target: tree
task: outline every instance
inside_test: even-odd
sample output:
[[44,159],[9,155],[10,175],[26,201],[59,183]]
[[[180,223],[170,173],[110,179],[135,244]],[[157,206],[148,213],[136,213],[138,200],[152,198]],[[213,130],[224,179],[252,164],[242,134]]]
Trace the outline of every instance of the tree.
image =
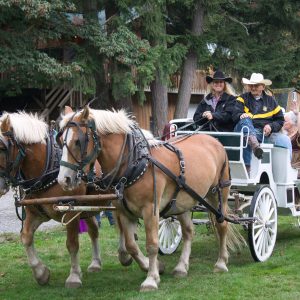
[[[190,100],[192,88],[192,84],[195,72],[197,68],[197,55],[196,50],[191,47],[188,52],[187,56],[184,61],[183,65],[182,72],[178,94],[178,99],[177,103],[174,118],[182,118],[187,116]],[[204,13],[204,7],[202,1],[198,0],[195,4],[195,10],[194,15],[192,21],[191,35],[197,37],[201,36],[203,31]]]

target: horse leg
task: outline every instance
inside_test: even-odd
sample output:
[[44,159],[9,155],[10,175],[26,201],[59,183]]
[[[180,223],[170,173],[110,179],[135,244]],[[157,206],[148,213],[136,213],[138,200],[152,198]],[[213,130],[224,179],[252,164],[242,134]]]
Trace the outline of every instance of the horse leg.
[[65,283],[65,287],[68,288],[77,288],[82,286],[81,277],[82,274],[81,269],[79,263],[79,252],[78,254],[79,246],[79,220],[78,218],[70,222],[67,226],[67,238],[66,245],[70,255],[71,261],[71,266],[70,273]]
[[[228,261],[229,256],[227,247],[228,229],[228,225],[227,221],[222,222],[224,223],[219,223],[215,221],[215,223],[219,237],[219,256],[217,261],[214,267],[214,272],[228,272],[228,269],[226,265]],[[228,201],[227,203],[229,192],[229,187],[225,187],[227,188],[223,188],[221,193],[222,197],[223,205],[223,214],[225,215],[227,214],[228,206]],[[225,180],[229,178],[229,176],[227,173],[227,178],[222,178]],[[215,197],[215,201],[219,201],[216,195]],[[213,221],[216,218],[212,218]]]
[[48,284],[50,276],[50,272],[48,268],[44,265],[37,255],[34,245],[34,234],[36,230],[43,221],[38,217],[33,214],[29,209],[26,209],[26,218],[24,222],[24,226],[20,236],[21,240],[26,252],[29,264],[32,269],[33,275],[38,284],[43,285]]
[[[137,244],[135,240],[134,234],[136,233],[136,221],[133,221],[127,218],[128,217],[122,214],[117,220],[119,220],[121,224],[123,231],[125,241],[125,245],[124,249],[128,251],[128,252],[131,256],[138,264],[143,271],[147,272],[149,269],[149,261],[148,257],[144,256],[144,255]],[[164,264],[160,262],[158,262],[158,266],[160,274],[164,273],[165,268]],[[124,239],[123,238],[120,234],[120,239]],[[123,240],[122,243],[124,243]]]
[[132,264],[133,260],[133,259],[128,253],[125,244],[125,237],[124,232],[120,218],[119,214],[117,213],[116,212],[114,216],[116,221],[117,227],[119,230],[119,241],[118,256],[120,263],[124,266],[128,266]]
[[[147,271],[149,266],[149,261],[147,257],[145,257],[139,248],[136,242],[134,236],[135,231],[136,233],[136,221],[131,220],[126,216],[122,214],[119,219],[121,223],[121,227],[123,230],[125,241],[125,250],[127,249],[128,252],[131,256],[138,264],[143,271]],[[120,238],[121,240],[121,236],[120,234]],[[120,251],[119,254],[120,256]]]
[[92,218],[88,218],[85,220],[88,226],[88,233],[90,237],[92,246],[92,261],[87,270],[89,272],[97,272],[101,270],[101,262],[99,244],[99,236],[98,225],[95,217],[90,217]]
[[214,267],[214,272],[228,272],[228,269],[226,265],[228,262],[228,256],[229,258],[227,247],[227,237],[228,225],[227,221],[222,222],[224,223],[220,223],[216,222],[216,226],[219,237],[219,256],[217,261]]
[[191,219],[191,215],[190,211],[189,211],[182,214],[177,217],[180,222],[182,230],[183,238],[183,247],[181,255],[179,261],[177,265],[174,269],[173,271],[173,275],[177,277],[183,277],[187,276],[189,267],[189,256],[190,258],[192,239],[193,239],[194,227],[193,223]]
[[141,285],[140,291],[150,291],[158,289],[158,285],[160,281],[159,270],[158,265],[159,263],[157,258],[158,254],[158,238],[159,216],[158,211],[155,216],[153,213],[153,208],[151,204],[150,206],[145,208],[143,212],[143,217],[145,226],[146,234],[146,248],[149,259],[149,267],[147,277]]

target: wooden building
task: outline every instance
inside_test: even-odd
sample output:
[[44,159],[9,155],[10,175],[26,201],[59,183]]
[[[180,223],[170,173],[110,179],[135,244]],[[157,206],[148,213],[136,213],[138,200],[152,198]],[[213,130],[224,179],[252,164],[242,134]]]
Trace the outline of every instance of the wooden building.
[[[14,97],[0,97],[0,111],[6,111],[11,112],[19,110],[23,110],[41,113],[47,121],[58,118],[63,110],[65,105],[69,105],[75,109],[81,107],[86,103],[87,99],[81,92],[79,87],[75,88],[68,85],[62,85],[54,87],[50,89],[38,89],[32,88],[24,89],[22,94]],[[136,120],[142,128],[150,129],[151,117],[151,93],[150,88],[145,88],[146,100],[141,106],[136,96],[132,96],[133,106],[133,114],[136,118]],[[197,105],[203,97],[206,92],[207,85],[205,79],[205,75],[203,71],[197,70],[195,73],[192,88],[191,102],[190,106],[195,109]],[[168,99],[169,103],[168,120],[172,119],[174,115],[177,98],[180,79],[180,74],[174,74],[171,79],[172,85],[168,90]]]

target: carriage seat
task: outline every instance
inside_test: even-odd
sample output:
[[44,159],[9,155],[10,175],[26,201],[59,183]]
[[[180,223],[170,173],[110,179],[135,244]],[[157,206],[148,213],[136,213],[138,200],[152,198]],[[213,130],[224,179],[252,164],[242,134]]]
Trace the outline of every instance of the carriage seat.
[[292,168],[291,164],[290,155],[289,149],[281,147],[275,146],[272,149],[272,168],[274,180],[276,183],[287,184],[291,183],[290,184],[294,183],[295,180],[297,180],[297,176],[298,172],[297,169]]
[[207,134],[217,139],[224,147],[227,153],[228,158],[230,167],[232,180],[232,184],[236,184],[241,185],[239,184],[245,185],[250,179],[246,170],[243,158],[243,137],[242,133],[236,132],[198,132],[200,133]]

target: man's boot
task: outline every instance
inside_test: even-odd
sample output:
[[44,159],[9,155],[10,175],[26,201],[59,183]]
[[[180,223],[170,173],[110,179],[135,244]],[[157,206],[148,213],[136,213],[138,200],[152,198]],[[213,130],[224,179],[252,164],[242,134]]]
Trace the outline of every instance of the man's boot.
[[257,136],[251,135],[249,135],[249,139],[248,142],[254,154],[258,159],[262,159],[263,155],[263,149],[261,148],[259,143],[256,137]]

